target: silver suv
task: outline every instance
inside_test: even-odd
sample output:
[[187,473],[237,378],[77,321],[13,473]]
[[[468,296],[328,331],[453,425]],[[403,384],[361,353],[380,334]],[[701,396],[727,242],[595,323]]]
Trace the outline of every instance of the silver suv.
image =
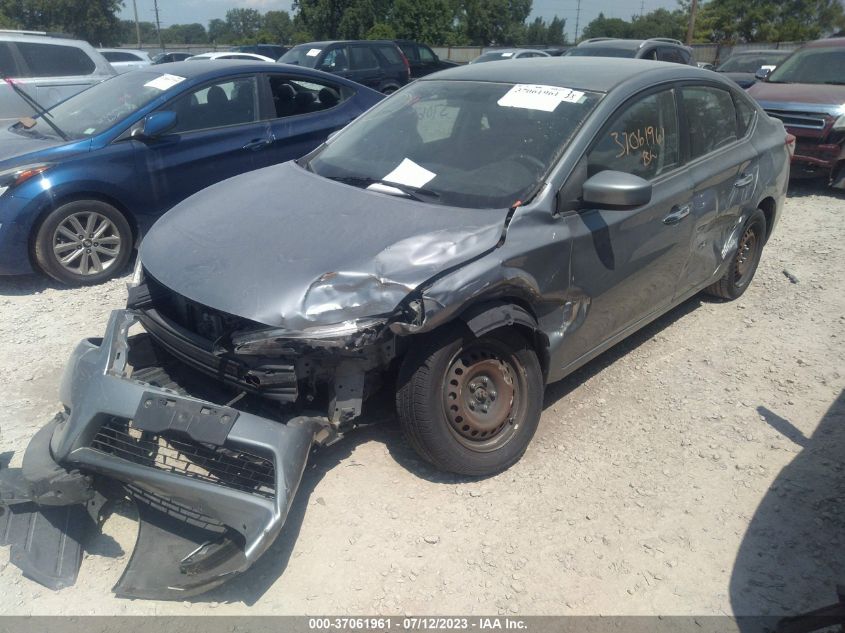
[[[46,33],[0,30],[0,79],[11,78],[43,107],[47,108],[79,92],[116,74],[109,62],[89,44],[84,41],[51,36]],[[33,114],[34,109],[5,82],[0,81],[0,123]]]
[[692,49],[676,39],[659,37],[647,39],[623,39],[604,37],[597,37],[582,41],[577,46],[566,50],[564,56],[612,57],[646,59],[691,65],[696,66]]

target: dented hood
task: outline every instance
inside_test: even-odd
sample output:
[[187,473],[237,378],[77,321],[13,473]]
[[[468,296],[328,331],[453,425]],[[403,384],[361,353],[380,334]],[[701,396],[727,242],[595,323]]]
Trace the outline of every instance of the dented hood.
[[142,243],[141,258],[147,273],[172,290],[206,306],[271,326],[300,331],[311,327],[388,314],[416,287],[441,271],[460,264],[495,247],[502,234],[507,209],[465,209],[426,203],[366,190],[325,179],[290,162],[238,176],[209,187],[173,208],[156,223]]

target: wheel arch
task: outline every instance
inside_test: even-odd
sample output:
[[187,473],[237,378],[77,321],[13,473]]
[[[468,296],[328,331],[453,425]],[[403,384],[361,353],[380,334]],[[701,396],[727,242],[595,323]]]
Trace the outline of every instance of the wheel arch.
[[457,320],[462,321],[475,337],[480,337],[495,330],[503,328],[515,328],[521,331],[532,346],[536,353],[542,369],[544,381],[548,381],[549,369],[549,340],[540,328],[537,318],[530,306],[517,299],[511,298],[504,298],[495,300],[485,301],[471,305],[457,316]]
[[769,196],[760,201],[758,208],[763,212],[766,222],[766,242],[769,238],[771,236],[774,225],[775,215],[777,212],[777,203],[773,197]]

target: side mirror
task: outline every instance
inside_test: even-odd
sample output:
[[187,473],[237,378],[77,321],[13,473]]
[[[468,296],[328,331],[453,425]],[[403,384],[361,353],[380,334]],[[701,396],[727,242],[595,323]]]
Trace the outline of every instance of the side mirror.
[[177,121],[177,116],[175,112],[171,111],[159,111],[146,116],[139,134],[135,135],[144,138],[153,139],[166,133],[176,125]]
[[774,68],[774,66],[763,66],[755,72],[755,78],[761,81],[765,81]]
[[634,208],[645,205],[651,201],[652,193],[652,187],[651,183],[638,176],[628,173],[610,170],[605,170],[596,174],[584,182],[582,189],[582,198],[585,203],[593,205],[603,209],[617,209],[622,210]]

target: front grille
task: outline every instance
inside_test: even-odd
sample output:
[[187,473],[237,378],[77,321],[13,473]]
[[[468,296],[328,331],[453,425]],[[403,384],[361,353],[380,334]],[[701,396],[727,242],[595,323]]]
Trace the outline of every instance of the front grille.
[[272,460],[238,449],[223,447],[209,447],[203,444],[170,435],[158,435],[133,428],[129,420],[111,417],[99,430],[92,443],[93,448],[131,462],[235,489],[244,492],[271,498],[275,496],[275,472]]
[[822,130],[827,126],[827,117],[824,113],[802,112],[788,110],[766,109],[766,111],[769,115],[779,119],[787,126],[798,128]]

